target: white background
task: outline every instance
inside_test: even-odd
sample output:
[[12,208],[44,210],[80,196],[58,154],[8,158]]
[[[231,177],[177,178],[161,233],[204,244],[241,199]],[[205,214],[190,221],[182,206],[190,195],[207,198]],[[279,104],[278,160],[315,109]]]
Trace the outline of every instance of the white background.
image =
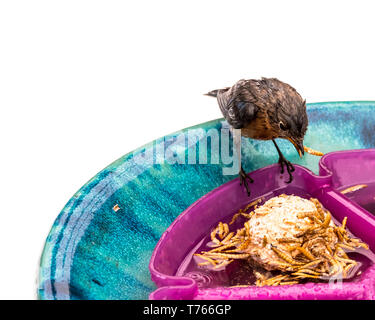
[[1,141],[0,210],[0,299],[34,299],[39,258],[45,239],[56,216],[75,191],[99,171],[117,158],[154,139],[182,128],[220,117],[220,112],[214,99],[201,95],[210,90],[231,85],[240,78],[276,77],[294,86],[308,102],[343,100],[375,100],[374,81],[375,70],[374,7],[369,1],[275,1],[80,1],[0,1],[0,137]]

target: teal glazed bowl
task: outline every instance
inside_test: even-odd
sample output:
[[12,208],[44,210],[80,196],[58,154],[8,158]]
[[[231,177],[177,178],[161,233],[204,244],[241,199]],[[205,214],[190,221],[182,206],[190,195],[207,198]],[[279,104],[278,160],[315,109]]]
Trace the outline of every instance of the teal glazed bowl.
[[[41,258],[38,285],[38,299],[147,299],[156,288],[150,277],[148,266],[153,251],[160,237],[177,216],[197,200],[212,190],[237,177],[237,175],[224,175],[223,168],[229,167],[228,156],[232,155],[232,144],[228,134],[228,124],[222,119],[217,119],[175,133],[156,140],[122,157],[101,171],[81,188],[68,202],[55,221],[47,238]],[[331,102],[308,104],[309,126],[304,143],[311,148],[327,153],[332,151],[374,148],[375,144],[373,137],[375,130],[375,102]],[[251,140],[243,138],[242,143],[242,163],[247,173],[277,162],[278,156],[272,142]],[[287,159],[309,169],[317,175],[319,172],[319,157],[305,155],[301,160],[293,147],[288,141],[280,141],[279,145]],[[227,154],[223,156],[221,147],[229,142]],[[207,155],[202,155],[198,152],[207,144]],[[216,140],[212,138],[218,132]]]

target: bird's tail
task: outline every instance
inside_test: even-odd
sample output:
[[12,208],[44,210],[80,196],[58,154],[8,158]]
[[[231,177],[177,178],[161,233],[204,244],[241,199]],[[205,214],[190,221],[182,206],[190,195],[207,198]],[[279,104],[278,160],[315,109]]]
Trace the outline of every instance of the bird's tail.
[[218,94],[219,89],[215,89],[217,90],[213,90],[203,95],[214,97],[217,97],[217,92]]
[[223,92],[229,90],[230,88],[231,87],[227,87],[223,89],[219,89],[213,90],[203,95],[214,97],[217,97],[218,92],[221,91]]

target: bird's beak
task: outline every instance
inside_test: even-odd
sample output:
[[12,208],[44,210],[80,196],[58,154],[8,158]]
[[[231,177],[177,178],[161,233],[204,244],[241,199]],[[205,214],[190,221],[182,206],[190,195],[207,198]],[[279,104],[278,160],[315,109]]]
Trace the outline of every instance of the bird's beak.
[[303,141],[294,140],[293,138],[288,138],[288,139],[294,146],[299,154],[300,158],[301,156],[301,159],[304,154],[304,150]]

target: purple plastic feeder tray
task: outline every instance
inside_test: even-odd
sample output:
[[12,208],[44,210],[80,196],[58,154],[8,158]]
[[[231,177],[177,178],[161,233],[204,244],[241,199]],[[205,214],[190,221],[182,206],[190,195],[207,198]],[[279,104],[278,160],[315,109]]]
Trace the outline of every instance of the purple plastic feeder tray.
[[[285,183],[286,176],[280,176],[280,165],[273,165],[252,172],[251,176],[255,181],[251,186],[251,198],[249,198],[237,178],[217,188],[201,198],[180,214],[167,230],[163,234],[152,255],[149,267],[152,279],[159,288],[150,294],[150,299],[223,299],[375,299],[375,255],[370,251],[375,251],[375,216],[361,206],[358,201],[340,193],[340,189],[358,184],[375,185],[375,149],[328,153],[320,161],[320,177],[303,167],[295,165],[294,180],[289,184]],[[201,286],[209,276],[198,272],[193,276],[186,273],[192,261],[192,256],[202,242],[219,221],[227,221],[236,212],[252,201],[261,197],[266,200],[283,193],[297,195],[305,198],[316,197],[337,221],[341,222],[344,217],[348,217],[347,226],[351,233],[360,238],[370,246],[370,250],[365,255],[366,262],[362,264],[363,268],[361,275],[338,283],[313,283],[279,286],[269,286],[259,287],[250,285],[245,287],[213,286]],[[368,187],[353,193],[361,192],[368,193],[372,189]],[[375,202],[373,192],[371,199]]]
[[351,200],[369,212],[365,215],[358,213],[366,220],[369,215],[371,221],[375,214],[375,149],[368,149],[366,150],[358,150],[335,152],[330,153],[323,156],[319,164],[321,176],[328,175],[332,175],[332,187],[337,190],[343,190],[351,186],[363,184],[367,186],[365,188],[352,192],[347,193],[344,197]]

